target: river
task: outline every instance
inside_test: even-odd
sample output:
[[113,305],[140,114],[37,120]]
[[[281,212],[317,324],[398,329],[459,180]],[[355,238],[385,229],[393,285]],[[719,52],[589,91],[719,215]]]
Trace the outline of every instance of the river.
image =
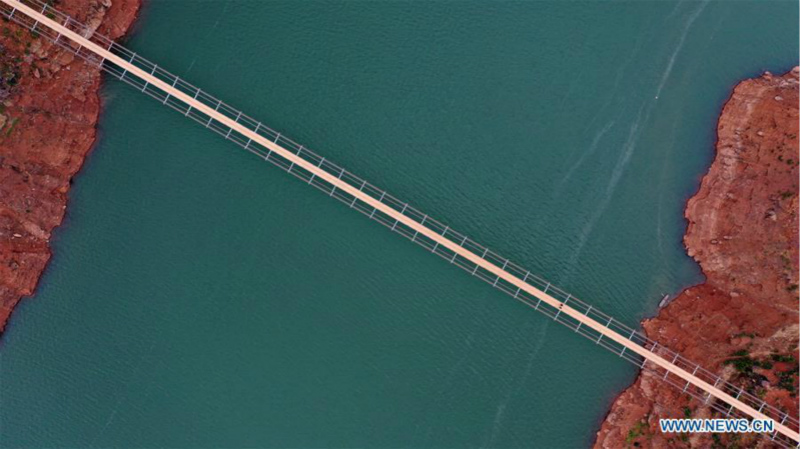
[[[636,375],[633,366],[477,280],[119,82],[109,81],[103,88],[105,103],[100,139],[70,193],[69,215],[54,237],[54,256],[34,298],[21,302],[0,344],[0,442],[3,447],[420,447],[575,448],[588,446],[612,400]],[[682,248],[683,208],[711,160],[717,116],[733,85],[764,70],[785,71],[797,64],[797,3],[788,1],[531,2],[181,1],[148,1],[129,47],[426,212],[523,265],[631,326],[655,312],[661,296],[702,280],[699,269]]]

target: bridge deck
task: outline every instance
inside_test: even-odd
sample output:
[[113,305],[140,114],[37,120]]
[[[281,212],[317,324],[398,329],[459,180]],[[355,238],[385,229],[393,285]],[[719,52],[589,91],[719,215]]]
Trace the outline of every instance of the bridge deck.
[[730,414],[737,411],[752,418],[773,419],[777,422],[774,438],[780,435],[791,440],[792,447],[800,441],[796,419],[730,384],[719,377],[593,308],[480,245],[319,156],[173,75],[37,0],[0,0],[3,15],[39,33],[141,90],[252,152],[376,220],[514,297],[642,367],[663,375],[666,381],[707,402],[713,398],[717,409]]

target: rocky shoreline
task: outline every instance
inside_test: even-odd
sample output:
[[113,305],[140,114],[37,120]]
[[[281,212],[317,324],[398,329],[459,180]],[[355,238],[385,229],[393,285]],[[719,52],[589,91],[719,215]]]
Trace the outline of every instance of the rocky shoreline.
[[[2,21],[0,33],[0,334],[4,330],[10,315],[20,299],[33,293],[51,255],[50,240],[54,228],[60,225],[64,217],[71,180],[80,169],[96,138],[96,127],[101,107],[100,95],[101,73],[98,68],[89,66],[73,55],[9,21]],[[83,0],[58,0],[54,6],[110,38],[119,39],[130,29],[140,9],[141,0]]]
[[[687,203],[685,214],[689,224],[684,239],[688,254],[698,262],[706,278],[704,283],[685,290],[654,317],[642,322],[647,336],[722,375],[728,380],[794,416],[798,416],[798,148],[798,78],[800,67],[780,77],[767,73],[758,78],[745,80],[738,84],[723,109],[717,127],[716,156],[698,191]],[[659,418],[716,417],[710,408],[662,382],[646,372],[641,372],[635,382],[616,399],[597,434],[594,448],[658,447],[683,448],[732,447],[770,447],[771,443],[751,436],[732,434],[707,435],[661,434],[658,428]]]

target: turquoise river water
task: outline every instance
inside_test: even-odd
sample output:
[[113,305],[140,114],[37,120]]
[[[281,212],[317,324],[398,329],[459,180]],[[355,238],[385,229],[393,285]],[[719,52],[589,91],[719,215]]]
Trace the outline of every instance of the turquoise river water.
[[[101,138],[71,190],[67,220],[54,236],[54,256],[35,297],[20,304],[0,345],[0,444],[4,447],[113,447],[420,448],[515,447],[576,448],[588,446],[612,400],[635,376],[634,367],[593,344],[119,82],[105,84]],[[717,115],[735,82],[767,70],[782,72],[797,64],[798,3],[771,1],[512,2],[184,1],[149,0],[129,47],[510,258],[630,325],[655,312],[660,297],[703,279],[682,248],[683,207],[711,160]]]

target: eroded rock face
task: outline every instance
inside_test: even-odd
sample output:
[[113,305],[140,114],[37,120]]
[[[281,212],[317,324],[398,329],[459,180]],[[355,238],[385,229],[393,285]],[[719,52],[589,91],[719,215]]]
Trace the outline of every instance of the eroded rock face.
[[[642,323],[648,336],[693,360],[796,417],[798,413],[797,381],[798,339],[798,105],[798,76],[800,69],[796,68],[782,77],[766,73],[761,77],[740,82],[728,100],[719,119],[716,156],[698,191],[688,202],[685,212],[689,224],[684,240],[689,255],[699,263],[707,279],[705,283],[685,290],[655,317]],[[632,385],[617,398],[597,435],[595,448],[649,447],[746,447],[770,445],[753,437],[730,435],[664,435],[658,429],[659,418],[712,417],[713,411],[643,371]]]
[[[8,318],[21,297],[32,294],[50,256],[49,239],[54,228],[60,224],[64,216],[71,179],[79,170],[94,142],[100,106],[99,91],[101,76],[98,68],[90,67],[72,55],[10,22],[0,22],[0,132],[0,332],[5,328]],[[140,0],[62,0],[55,7],[79,20],[92,22],[98,31],[112,38],[120,38],[132,24],[140,6]]]

